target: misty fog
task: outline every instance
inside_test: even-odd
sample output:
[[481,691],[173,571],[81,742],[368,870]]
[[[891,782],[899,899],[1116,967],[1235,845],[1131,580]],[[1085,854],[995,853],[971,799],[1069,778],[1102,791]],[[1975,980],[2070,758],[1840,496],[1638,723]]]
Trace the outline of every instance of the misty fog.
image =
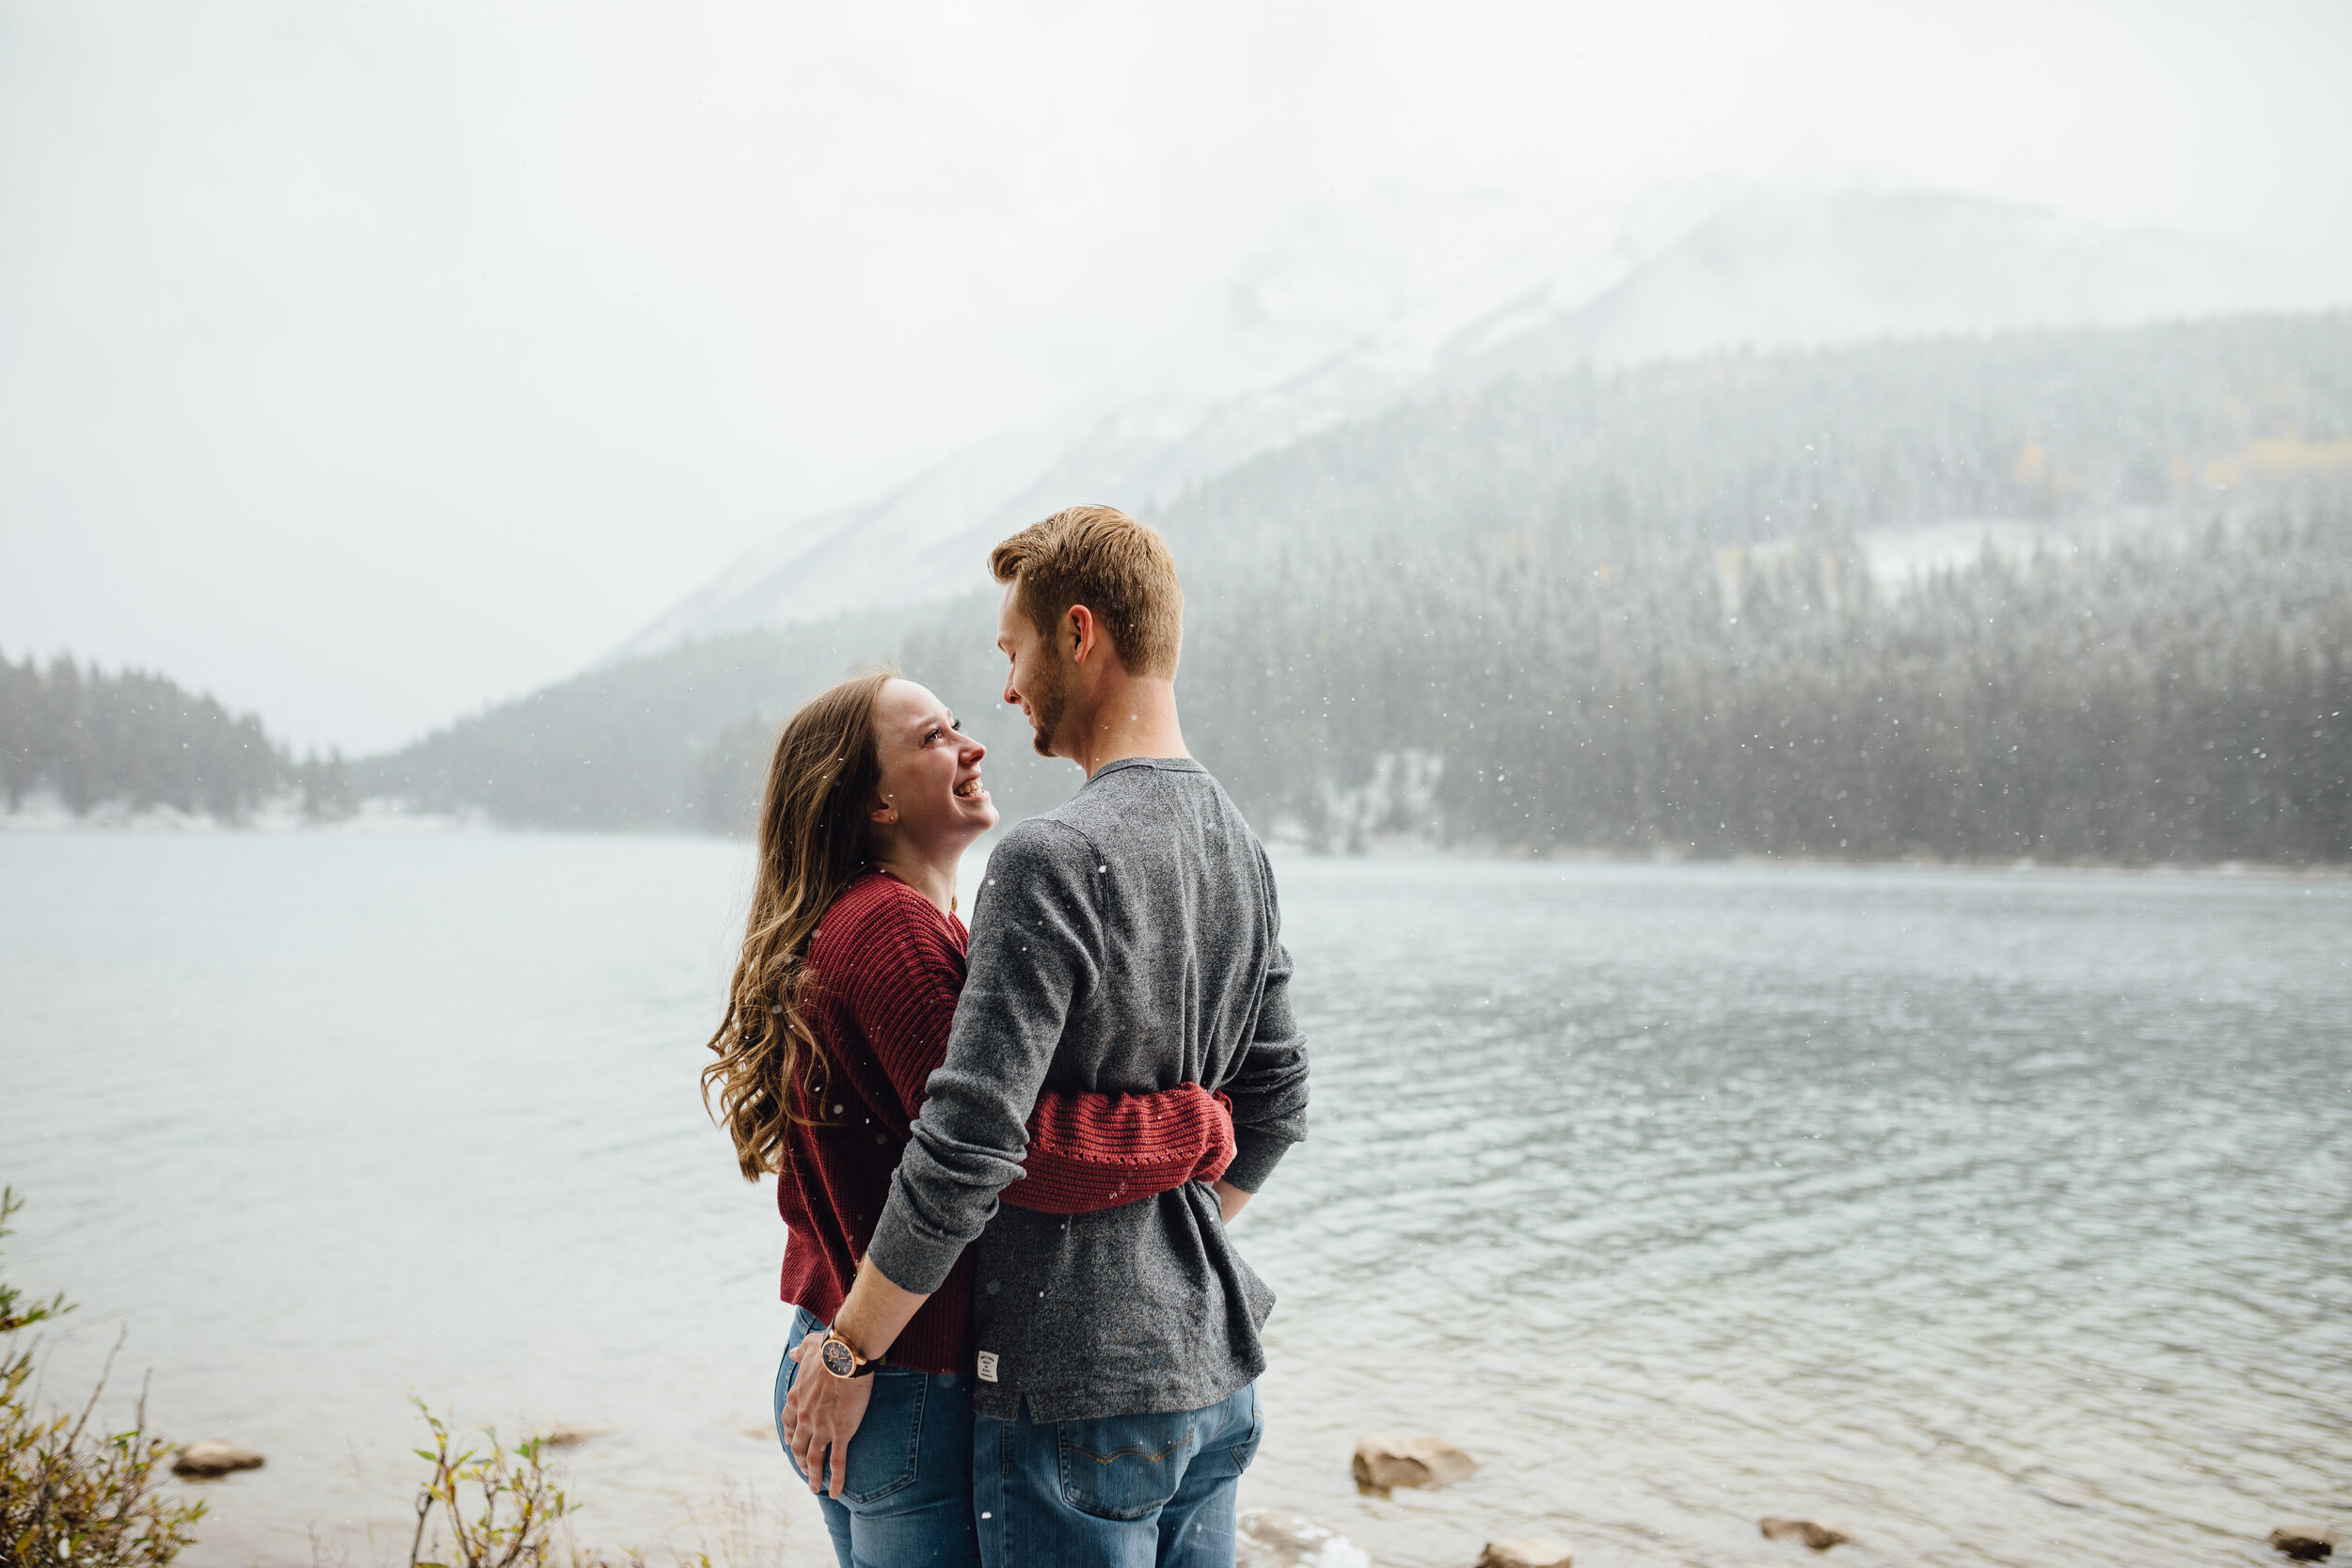
[[[1088,781],[1008,705],[991,546],[1068,505],[1110,502],[1160,531],[1183,578],[1182,741],[1240,810],[1313,1070],[1310,1134],[1244,1214],[1205,1200],[1269,1289],[1260,1447],[1237,1490],[1244,1568],[1690,1568],[1690,1564],[2246,1568],[2342,1550],[2352,1361],[2352,8],[2340,4],[1346,4],[799,6],[0,0],[0,1561],[163,1568],[163,1538],[20,1525],[56,1400],[91,1401],[87,1461],[194,1532],[179,1568],[366,1568],[440,1551],[418,1522],[420,1411],[524,1435],[581,1512],[509,1563],[752,1568],[828,1560],[826,1526],[777,1448],[797,1166],[749,1183],[696,1079],[727,1031],[788,1010],[728,990],[766,854],[750,836],[783,724],[814,693],[882,662],[932,688],[979,742],[1004,828],[1057,808]],[[929,896],[959,956],[987,934],[996,832],[943,852]],[[1443,1487],[1359,1487],[1353,1449],[1458,1442],[1471,1466]],[[251,1450],[217,1479],[169,1471],[201,1439]]]

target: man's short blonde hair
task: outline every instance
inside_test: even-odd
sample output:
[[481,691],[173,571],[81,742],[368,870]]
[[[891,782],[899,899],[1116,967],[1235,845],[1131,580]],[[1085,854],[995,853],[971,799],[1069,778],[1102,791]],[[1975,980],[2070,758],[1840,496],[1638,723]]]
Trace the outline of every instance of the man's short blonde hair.
[[989,564],[996,581],[1015,585],[1015,604],[1050,639],[1072,606],[1086,605],[1110,638],[1120,662],[1130,674],[1173,678],[1181,649],[1183,595],[1171,555],[1159,532],[1109,505],[1067,507],[1002,542],[992,552]]

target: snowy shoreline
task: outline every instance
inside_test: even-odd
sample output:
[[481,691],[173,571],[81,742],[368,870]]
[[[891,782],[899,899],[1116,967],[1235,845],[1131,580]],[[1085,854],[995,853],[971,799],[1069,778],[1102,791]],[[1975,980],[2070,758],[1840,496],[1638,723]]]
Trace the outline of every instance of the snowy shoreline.
[[[2352,879],[2352,863],[2296,864],[2235,860],[2139,863],[2040,860],[2026,856],[1970,860],[1920,857],[1873,859],[1564,848],[1539,854],[1479,845],[1442,846],[1405,837],[1377,839],[1354,853],[1320,854],[1294,836],[1275,836],[1266,845],[1275,859],[1458,860],[1635,867],[1648,865],[1979,874],[2068,874],[2165,879],[2335,881]],[[367,836],[426,836],[468,832],[535,835],[562,830],[501,827],[483,813],[448,814],[415,811],[386,798],[368,798],[348,816],[325,820],[307,817],[294,796],[270,803],[236,823],[164,805],[134,809],[119,801],[102,804],[77,816],[55,798],[32,797],[16,812],[0,811],[0,832],[252,834],[273,836],[299,833]],[[622,837],[707,836],[649,830],[595,835]]]
[[187,812],[165,803],[135,807],[120,800],[103,802],[77,815],[53,795],[43,792],[29,796],[16,811],[0,810],[0,832],[264,834],[277,835],[300,832],[371,835],[434,834],[459,832],[496,831],[485,814],[420,813],[386,799],[367,799],[347,816],[323,819],[304,813],[299,795],[293,792],[266,802],[242,820],[227,820],[205,812]]
[[1755,869],[1793,869],[2001,874],[2062,873],[2128,877],[2247,879],[2352,879],[2352,863],[2331,862],[2299,864],[2236,860],[2146,863],[2043,860],[2027,857],[1953,859],[1928,857],[1855,858],[1746,853],[1728,854],[1578,848],[1535,852],[1473,845],[1434,846],[1413,841],[1376,841],[1360,851],[1321,854],[1296,842],[1268,841],[1268,851],[1277,859],[1473,860],[1549,864],[1634,866],[1723,866]]

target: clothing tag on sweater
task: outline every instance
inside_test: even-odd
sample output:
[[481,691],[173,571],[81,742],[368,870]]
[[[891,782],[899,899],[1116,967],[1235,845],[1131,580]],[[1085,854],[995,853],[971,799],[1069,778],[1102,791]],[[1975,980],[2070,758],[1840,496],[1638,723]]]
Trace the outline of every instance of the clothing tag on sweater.
[[998,1381],[998,1353],[982,1352],[977,1354],[977,1375],[980,1380],[993,1383]]

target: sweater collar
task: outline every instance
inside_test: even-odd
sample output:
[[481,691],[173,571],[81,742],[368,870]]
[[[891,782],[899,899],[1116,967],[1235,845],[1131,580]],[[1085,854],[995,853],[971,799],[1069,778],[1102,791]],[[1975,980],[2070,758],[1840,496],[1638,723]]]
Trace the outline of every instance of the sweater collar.
[[1090,785],[1114,772],[1130,768],[1147,768],[1166,771],[1200,773],[1207,770],[1196,760],[1189,757],[1159,757],[1133,756],[1117,759],[1103,766],[1086,783]]

